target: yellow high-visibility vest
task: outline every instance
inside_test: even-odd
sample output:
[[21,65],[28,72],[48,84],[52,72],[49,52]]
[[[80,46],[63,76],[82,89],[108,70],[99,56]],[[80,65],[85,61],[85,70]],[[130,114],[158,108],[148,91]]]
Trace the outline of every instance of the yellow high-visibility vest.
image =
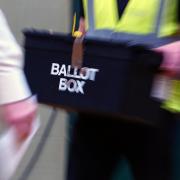
[[[95,30],[110,30],[113,32],[123,33],[131,34],[139,36],[144,35],[144,37],[152,34],[156,37],[165,37],[170,36],[176,33],[179,29],[178,24],[177,14],[178,0],[130,0],[127,5],[120,19],[119,20],[118,7],[117,0],[83,0],[83,4],[84,8],[86,23],[86,27],[88,31]],[[168,100],[163,104],[163,107],[173,112],[180,112],[180,81],[173,81],[172,91],[170,96]]]
[[[119,19],[118,13],[118,9],[117,0],[83,0],[83,3],[86,21],[86,25],[87,29],[92,26],[88,19],[94,18],[94,29],[98,30],[105,29],[110,29],[116,32],[124,32],[134,34],[138,34],[145,35],[155,33],[157,24],[158,22],[160,27],[158,30],[158,36],[169,36],[176,32],[178,28],[177,19],[177,0],[130,0],[123,13],[122,17]],[[90,17],[89,11],[90,9],[89,5],[89,1],[93,2],[93,17]],[[161,21],[157,22],[158,18]]]

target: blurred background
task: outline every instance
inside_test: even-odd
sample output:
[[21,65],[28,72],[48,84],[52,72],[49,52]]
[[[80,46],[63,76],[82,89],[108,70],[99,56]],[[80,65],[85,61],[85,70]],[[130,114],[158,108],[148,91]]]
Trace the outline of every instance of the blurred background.
[[[64,180],[65,169],[66,161],[66,157],[67,145],[68,139],[66,134],[67,126],[67,115],[65,111],[58,109],[58,114],[56,117],[54,124],[52,124],[52,129],[50,133],[47,137],[42,150],[40,154],[39,158],[35,157],[35,164],[29,164],[39,144],[42,144],[43,135],[45,135],[47,125],[52,109],[52,107],[44,105],[39,105],[39,112],[41,116],[42,124],[40,130],[34,139],[27,153],[19,167],[17,172],[13,178],[13,180],[19,180],[20,178],[24,180],[23,173],[25,173],[24,176],[28,175],[27,180]],[[17,40],[22,47],[23,45],[23,37],[22,30],[25,28],[50,29],[51,30],[61,32],[69,32],[70,30],[72,21],[71,14],[73,6],[72,0],[11,0],[0,0],[0,7],[5,14],[11,29]]]

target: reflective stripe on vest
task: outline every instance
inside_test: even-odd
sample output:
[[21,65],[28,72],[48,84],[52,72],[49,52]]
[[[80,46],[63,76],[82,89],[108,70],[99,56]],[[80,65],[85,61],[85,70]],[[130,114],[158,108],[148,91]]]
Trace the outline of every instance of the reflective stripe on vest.
[[117,0],[102,0],[83,0],[84,7],[85,11],[85,17],[88,19],[87,26],[92,27],[89,29],[107,29],[118,32],[124,32],[132,34],[144,34],[144,35],[157,33],[161,36],[166,36],[171,35],[176,31],[178,27],[177,22],[177,0],[153,0],[149,1],[141,0],[130,0],[120,20],[118,18]]

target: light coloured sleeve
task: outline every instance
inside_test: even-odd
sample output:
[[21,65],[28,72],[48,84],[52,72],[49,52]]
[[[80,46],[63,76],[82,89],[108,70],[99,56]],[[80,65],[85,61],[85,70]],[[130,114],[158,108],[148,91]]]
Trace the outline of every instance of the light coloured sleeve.
[[23,70],[23,56],[21,48],[20,48],[12,34],[9,28],[4,15],[3,14],[1,10],[0,11],[0,105],[3,104],[14,102],[24,99],[30,96],[31,94],[30,90],[29,90]]

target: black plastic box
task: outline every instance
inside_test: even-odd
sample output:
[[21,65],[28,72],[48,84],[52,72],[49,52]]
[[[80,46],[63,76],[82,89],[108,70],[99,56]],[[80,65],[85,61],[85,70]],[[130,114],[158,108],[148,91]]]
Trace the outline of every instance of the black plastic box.
[[[25,37],[25,72],[33,93],[37,93],[39,102],[50,104],[70,109],[92,113],[104,113],[108,115],[119,116],[124,116],[134,120],[142,120],[146,122],[157,122],[159,117],[160,108],[160,104],[150,97],[153,78],[159,67],[162,57],[161,55],[149,50],[145,47],[139,46],[129,46],[128,43],[122,43],[102,40],[88,39],[84,38],[84,62],[83,67],[89,67],[88,72],[86,74],[79,76],[79,70],[72,69],[71,64],[72,47],[74,40],[70,35],[57,33],[51,33],[47,31],[26,30],[24,33]],[[69,88],[66,89],[66,84]]]

